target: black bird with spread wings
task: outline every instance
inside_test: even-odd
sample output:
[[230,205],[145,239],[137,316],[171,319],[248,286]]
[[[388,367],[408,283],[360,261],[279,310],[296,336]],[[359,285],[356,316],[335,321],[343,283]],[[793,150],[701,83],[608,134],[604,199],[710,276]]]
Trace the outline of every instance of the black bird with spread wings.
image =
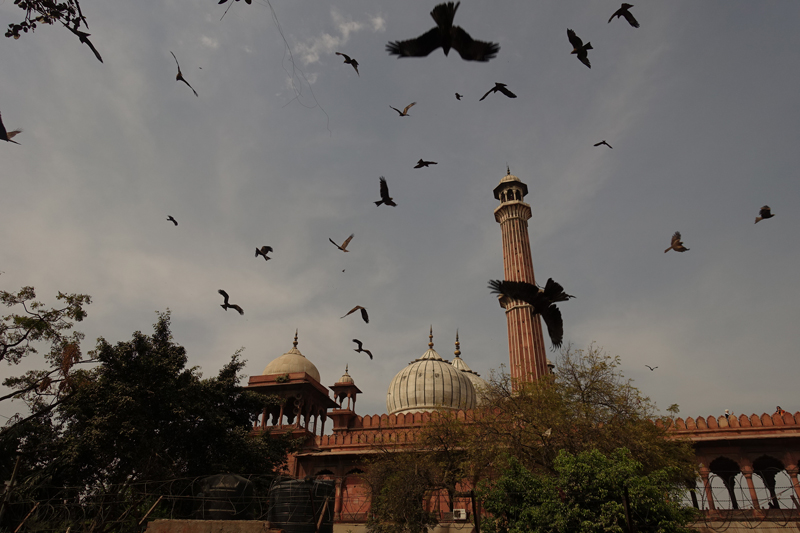
[[480,101],[484,100],[490,93],[496,92],[500,92],[510,98],[517,98],[517,95],[516,95],[506,88],[507,84],[496,82],[494,87],[485,93],[479,100]]
[[168,216],[167,220],[172,222],[175,226],[178,226],[178,222],[174,219],[174,217],[170,215],[171,216]]
[[446,57],[451,48],[455,49],[464,60],[485,62],[495,57],[500,48],[497,43],[487,42],[472,39],[470,35],[459,26],[453,26],[454,16],[461,2],[448,2],[437,5],[430,13],[437,26],[417,38],[404,41],[396,41],[387,43],[386,50],[391,54],[400,57],[425,57],[441,46]]
[[345,317],[353,313],[358,310],[360,310],[362,318],[363,319],[365,323],[369,323],[369,317],[365,308],[359,305],[357,305],[343,316],[339,318],[345,318]]
[[224,297],[224,303],[220,305],[226,311],[230,308],[235,309],[241,315],[245,314],[243,310],[239,305],[233,304],[229,304],[229,296],[226,291],[219,289],[218,293]]
[[344,57],[344,64],[348,64],[352,65],[356,72],[359,77],[360,77],[360,75],[358,71],[358,67],[359,63],[357,61],[346,54],[338,52],[334,54],[339,55]]
[[264,257],[265,261],[267,261],[271,259],[272,258],[267,256],[268,253],[273,252],[273,248],[269,246],[263,246],[260,248],[256,248],[254,257],[256,257],[256,258],[260,255]]
[[345,239],[341,245],[339,245],[331,239],[329,237],[329,241],[335,245],[338,249],[344,252],[348,252],[350,251],[346,249],[349,243],[352,239],[354,236],[354,234],[352,234],[346,239]]
[[671,239],[671,246],[664,251],[664,254],[671,250],[675,250],[677,252],[684,252],[690,250],[684,246],[681,240],[681,232],[676,231]]
[[382,175],[380,178],[380,192],[381,200],[375,202],[376,206],[383,204],[393,206],[397,205],[389,195],[388,186],[386,179]]
[[519,281],[489,280],[489,288],[495,293],[509,298],[523,301],[531,305],[535,314],[541,315],[547,327],[553,350],[561,347],[563,339],[563,322],[560,310],[556,307],[555,303],[566,301],[574,296],[566,294],[562,286],[550,278],[543,289],[536,285]]
[[358,346],[358,348],[353,350],[359,353],[363,352],[367,354],[371,360],[373,359],[373,355],[372,355],[371,351],[362,348],[362,344],[363,344],[360,340],[356,339],[353,339],[353,343],[354,341]]
[[178,72],[176,76],[176,81],[181,81],[188,85],[195,95],[196,96],[198,96],[197,92],[194,89],[185,79],[182,74],[182,72],[180,66],[176,57],[174,53],[171,50],[171,53],[175,59],[178,70]]
[[435,165],[439,163],[432,161],[425,161],[421,158],[414,167],[416,169],[424,167],[428,167],[432,164]]
[[19,145],[20,143],[11,139],[23,131],[20,129],[8,132],[7,132],[5,127],[2,122],[2,117],[0,114],[0,139],[7,142],[11,142]]
[[659,368],[658,366],[652,367],[649,365],[645,365],[650,371],[654,371],[655,369]]
[[408,105],[401,112],[399,109],[392,107],[394,106],[388,106],[399,113],[399,116],[411,116],[406,112],[412,107],[416,104],[416,102],[412,102],[412,103]]
[[629,10],[633,5],[626,3],[622,3],[620,8],[612,14],[608,21],[609,23],[616,17],[624,17],[633,28],[639,28],[640,26],[638,22]]
[[613,149],[613,148],[607,141],[603,140],[599,142],[594,144],[595,147],[603,145],[607,146],[609,148]]
[[761,208],[759,212],[759,216],[755,218],[755,223],[757,223],[762,220],[765,219],[771,218],[776,215],[771,213],[771,208],[767,205],[766,205]]
[[589,41],[584,46],[583,42],[572,29],[567,29],[567,33],[570,44],[572,44],[573,48],[571,54],[576,54],[579,60],[590,69],[591,65],[588,58],[588,50],[594,49]]

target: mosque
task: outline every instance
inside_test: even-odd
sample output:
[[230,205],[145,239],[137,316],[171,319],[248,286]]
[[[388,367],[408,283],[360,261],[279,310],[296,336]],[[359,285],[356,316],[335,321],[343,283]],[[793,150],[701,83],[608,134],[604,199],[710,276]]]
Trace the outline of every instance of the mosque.
[[[300,478],[314,477],[335,480],[334,522],[340,531],[359,530],[369,515],[369,495],[360,476],[366,458],[375,452],[375,443],[411,443],[415,431],[429,420],[432,412],[441,409],[451,410],[460,416],[477,406],[486,381],[471,369],[460,356],[458,337],[453,359],[446,360],[434,348],[432,330],[427,350],[395,375],[387,390],[387,414],[358,416],[354,408],[360,390],[347,370],[332,386],[324,387],[317,367],[298,350],[297,334],[291,349],[268,364],[261,375],[249,377],[248,389],[282,398],[280,405],[265,408],[254,425],[253,432],[288,433],[304,442],[301,449],[289,458],[288,474]],[[800,413],[781,412],[770,415],[713,416],[673,420],[670,429],[676,437],[690,438],[694,443],[700,475],[695,491],[691,492],[692,503],[704,512],[705,519],[729,525],[731,520],[771,521],[781,512],[779,519],[800,525]],[[500,204],[493,213],[501,228],[505,280],[535,283],[527,222],[531,216],[531,206],[523,200],[528,193],[527,185],[508,171],[492,192]],[[504,297],[498,300],[505,312],[508,329],[509,368],[512,380],[533,381],[551,372],[553,366],[547,361],[540,319],[525,302]],[[443,498],[431,498],[428,510],[437,512],[441,523],[459,529],[466,526],[474,510],[469,499],[454,502],[452,510],[444,507]],[[325,435],[326,420],[332,419],[332,434]]]

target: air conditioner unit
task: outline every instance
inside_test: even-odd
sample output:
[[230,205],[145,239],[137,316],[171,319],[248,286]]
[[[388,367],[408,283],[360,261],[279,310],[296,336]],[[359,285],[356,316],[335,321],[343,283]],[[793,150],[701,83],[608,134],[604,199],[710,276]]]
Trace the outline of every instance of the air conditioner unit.
[[453,509],[453,519],[456,520],[467,520],[467,510],[465,509]]

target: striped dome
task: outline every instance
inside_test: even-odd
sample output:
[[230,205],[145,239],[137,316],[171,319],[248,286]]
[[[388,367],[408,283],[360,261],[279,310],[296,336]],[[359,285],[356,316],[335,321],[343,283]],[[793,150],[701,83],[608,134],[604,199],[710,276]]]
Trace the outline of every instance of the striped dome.
[[396,375],[390,384],[387,395],[387,409],[390,414],[411,413],[425,411],[431,411],[442,408],[457,410],[474,408],[476,404],[476,395],[474,387],[466,374],[441,358],[434,349],[431,341],[428,349],[420,358],[413,361]]

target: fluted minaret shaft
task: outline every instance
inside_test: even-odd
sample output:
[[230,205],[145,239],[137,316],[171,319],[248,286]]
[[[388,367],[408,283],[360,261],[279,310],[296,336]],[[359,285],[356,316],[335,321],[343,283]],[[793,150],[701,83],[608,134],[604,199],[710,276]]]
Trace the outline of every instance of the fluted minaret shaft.
[[[494,191],[495,197],[502,202],[494,211],[496,221],[500,224],[502,233],[504,266],[504,279],[511,281],[520,281],[535,284],[527,221],[531,218],[531,207],[522,200],[527,193],[527,186],[515,176],[509,174],[503,178]],[[540,318],[532,312],[532,307],[524,302],[508,298],[502,298],[499,303],[506,311],[509,342],[510,372],[513,381],[533,381],[548,374],[546,355]]]

